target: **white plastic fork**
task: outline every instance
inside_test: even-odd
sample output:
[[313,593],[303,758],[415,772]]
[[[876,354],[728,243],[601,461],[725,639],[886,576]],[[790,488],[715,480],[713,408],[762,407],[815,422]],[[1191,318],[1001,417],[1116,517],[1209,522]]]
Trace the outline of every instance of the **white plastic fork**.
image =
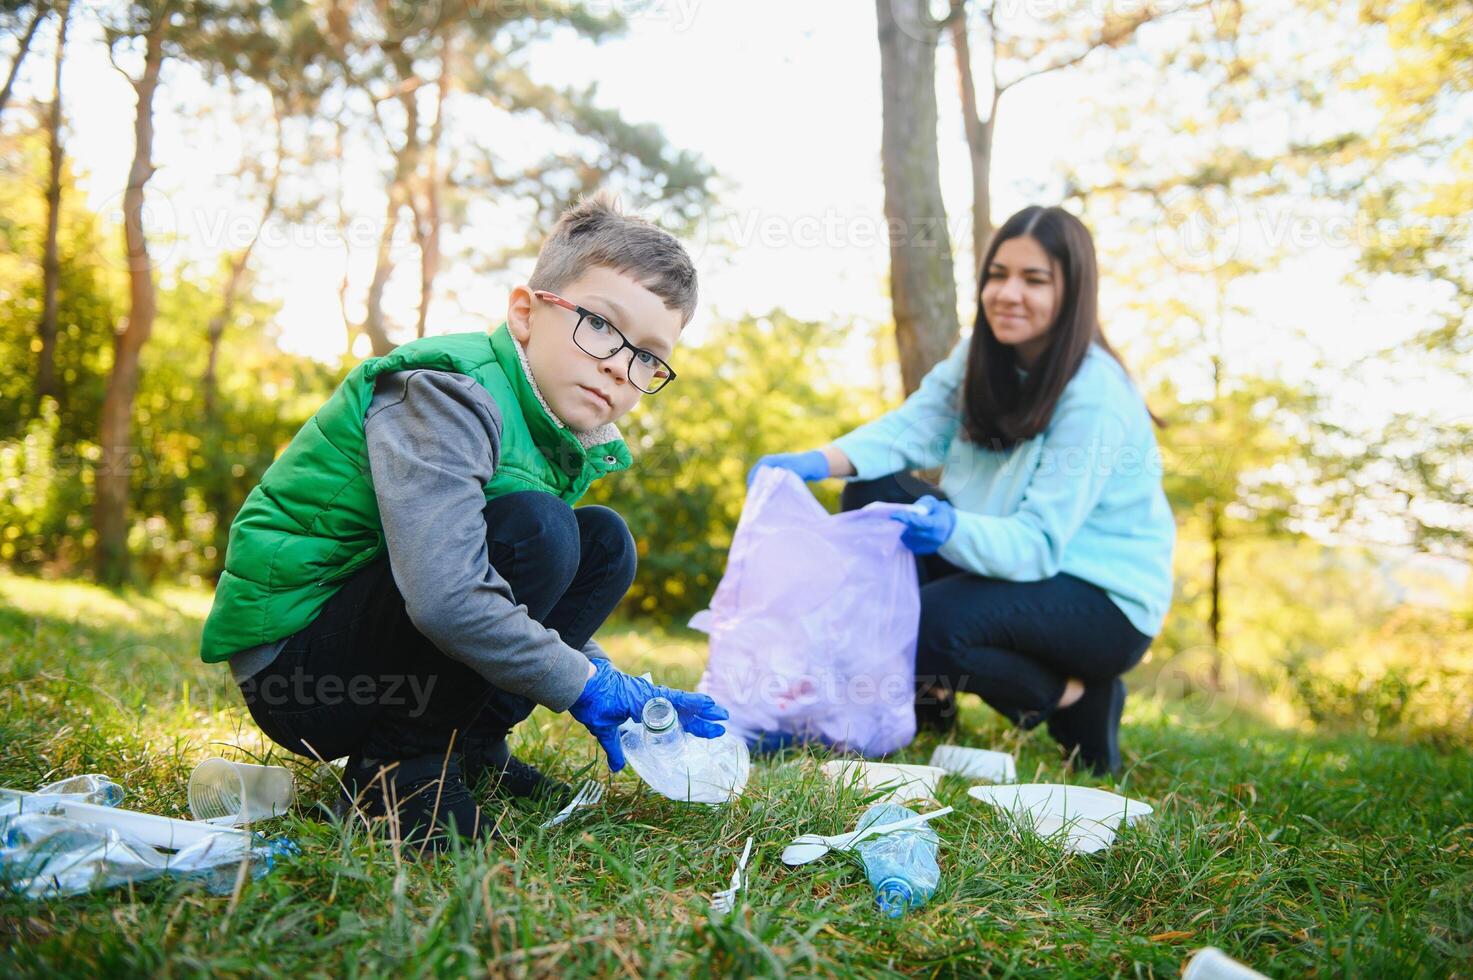
[[742,874],[749,857],[754,838],[749,837],[727,889],[713,893],[711,900],[711,910],[721,914],[726,914],[734,908],[737,894],[743,885]]
[[554,816],[541,825],[541,829],[549,829],[560,824],[569,818],[576,809],[597,805],[603,799],[605,792],[605,786],[590,779],[583,782],[573,800]]
[[807,864],[824,856],[832,850],[847,850],[859,841],[872,836],[912,828],[952,812],[953,807],[947,806],[927,813],[916,815],[882,825],[874,824],[842,834],[827,836],[804,834],[794,840],[783,852],[781,858],[784,863],[790,866]]

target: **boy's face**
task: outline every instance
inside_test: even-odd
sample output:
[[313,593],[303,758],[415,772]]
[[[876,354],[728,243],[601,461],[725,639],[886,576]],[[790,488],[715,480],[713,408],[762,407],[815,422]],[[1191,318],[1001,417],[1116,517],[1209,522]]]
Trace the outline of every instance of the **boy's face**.
[[[574,429],[590,430],[624,416],[639,400],[642,392],[631,383],[627,374],[632,352],[626,348],[603,361],[583,351],[572,339],[579,314],[534,296],[526,285],[513,289],[508,306],[508,327],[523,346],[537,385],[554,413]],[[564,299],[602,317],[619,330],[631,345],[647,350],[669,362],[683,325],[680,311],[667,308],[663,300],[633,278],[606,267],[594,267],[555,292]]]

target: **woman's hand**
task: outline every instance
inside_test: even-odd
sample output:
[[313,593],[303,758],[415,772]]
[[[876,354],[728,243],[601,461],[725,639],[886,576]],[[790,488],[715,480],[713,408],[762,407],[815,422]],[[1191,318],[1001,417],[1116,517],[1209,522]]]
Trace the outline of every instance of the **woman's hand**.
[[893,513],[889,516],[907,526],[901,536],[902,543],[918,556],[934,553],[949,539],[956,526],[956,510],[951,504],[927,494],[918,499],[911,508]]
[[789,470],[805,481],[813,481],[828,478],[830,474],[829,460],[820,449],[801,453],[784,453],[767,455],[760,458],[747,473],[746,484],[749,489],[759,467],[768,466]]

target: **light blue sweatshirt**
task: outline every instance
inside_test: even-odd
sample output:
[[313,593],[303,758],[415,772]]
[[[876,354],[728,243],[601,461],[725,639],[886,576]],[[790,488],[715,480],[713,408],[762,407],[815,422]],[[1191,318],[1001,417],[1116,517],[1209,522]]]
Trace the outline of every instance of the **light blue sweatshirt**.
[[1172,555],[1176,526],[1161,484],[1161,458],[1144,400],[1118,362],[1099,346],[1093,344],[1058,400],[1051,420],[1040,434],[1001,453],[980,447],[969,441],[961,424],[962,387],[970,343],[968,335],[926,375],[918,389],[897,409],[833,441],[857,468],[857,479],[873,479],[904,470],[942,467],[940,487],[958,511],[955,529],[938,554],[966,572],[1013,581],[1038,581],[1064,572],[1101,587],[1141,633],[1154,637],[1160,630],[1172,597]]

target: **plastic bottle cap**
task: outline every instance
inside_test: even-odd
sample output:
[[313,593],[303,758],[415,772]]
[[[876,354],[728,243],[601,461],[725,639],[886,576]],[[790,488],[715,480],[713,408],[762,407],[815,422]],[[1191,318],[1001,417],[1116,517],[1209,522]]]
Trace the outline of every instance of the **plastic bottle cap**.
[[876,901],[881,911],[889,917],[894,918],[902,916],[914,901],[914,894],[908,882],[898,877],[889,877],[880,881],[876,887]]

